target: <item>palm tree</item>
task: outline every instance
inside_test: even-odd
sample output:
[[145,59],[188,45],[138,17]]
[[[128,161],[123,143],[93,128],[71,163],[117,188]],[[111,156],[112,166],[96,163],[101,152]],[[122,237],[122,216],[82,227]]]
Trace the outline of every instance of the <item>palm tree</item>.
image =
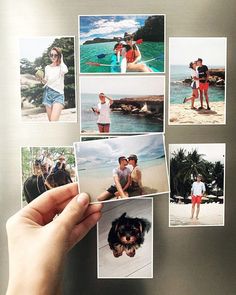
[[224,188],[224,165],[219,161],[218,161],[213,165],[212,176],[212,183],[214,187],[215,185],[216,191],[216,196],[218,196],[218,194],[219,190],[223,190]]
[[203,154],[199,154],[197,150],[196,149],[191,152],[188,153],[186,157],[186,161],[184,166],[181,172],[184,182],[185,182],[190,179],[193,180],[197,177],[198,174],[202,174],[204,178],[205,177],[206,177],[208,173],[207,174],[206,167],[206,162],[203,158],[204,155]]

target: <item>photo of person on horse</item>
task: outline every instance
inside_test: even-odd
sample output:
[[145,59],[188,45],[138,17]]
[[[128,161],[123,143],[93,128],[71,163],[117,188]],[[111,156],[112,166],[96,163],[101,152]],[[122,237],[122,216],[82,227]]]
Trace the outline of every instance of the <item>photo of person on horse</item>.
[[24,147],[22,149],[22,182],[23,186],[22,191],[22,198],[23,202],[29,203],[47,190],[67,184],[75,181],[75,164],[73,152],[73,147]]

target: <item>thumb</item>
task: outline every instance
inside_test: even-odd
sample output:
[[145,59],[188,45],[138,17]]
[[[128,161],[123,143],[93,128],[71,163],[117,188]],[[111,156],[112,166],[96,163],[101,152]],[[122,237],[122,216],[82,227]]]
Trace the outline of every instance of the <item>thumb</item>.
[[90,200],[89,195],[85,193],[81,193],[70,201],[60,215],[58,216],[57,221],[60,224],[62,224],[70,230],[72,230],[76,224],[77,224],[82,220],[87,209],[89,205]]

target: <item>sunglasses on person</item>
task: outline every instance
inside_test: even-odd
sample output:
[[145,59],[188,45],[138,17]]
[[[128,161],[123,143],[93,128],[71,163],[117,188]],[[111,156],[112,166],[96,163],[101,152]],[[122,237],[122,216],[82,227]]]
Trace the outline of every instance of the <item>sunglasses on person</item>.
[[130,37],[128,37],[123,40],[127,41],[131,41],[133,39]]
[[50,56],[49,54],[50,58],[57,58],[58,56],[58,54],[50,54]]

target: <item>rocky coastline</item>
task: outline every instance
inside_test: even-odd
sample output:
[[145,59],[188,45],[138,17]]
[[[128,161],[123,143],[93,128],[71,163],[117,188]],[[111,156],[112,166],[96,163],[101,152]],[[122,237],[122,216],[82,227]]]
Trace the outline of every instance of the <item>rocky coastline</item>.
[[[209,81],[209,85],[212,86],[219,87],[224,89],[225,85],[225,70],[223,69],[209,69],[209,73],[210,75],[208,81]],[[187,78],[182,81],[183,84],[190,85],[192,81],[192,79],[191,78]]]
[[131,97],[127,97],[119,99],[114,100],[112,105],[111,106],[111,111],[114,112],[120,112],[124,114],[135,115],[143,115],[141,116],[156,118],[160,120],[163,120],[163,111],[164,99],[164,95],[146,95],[148,96]]

